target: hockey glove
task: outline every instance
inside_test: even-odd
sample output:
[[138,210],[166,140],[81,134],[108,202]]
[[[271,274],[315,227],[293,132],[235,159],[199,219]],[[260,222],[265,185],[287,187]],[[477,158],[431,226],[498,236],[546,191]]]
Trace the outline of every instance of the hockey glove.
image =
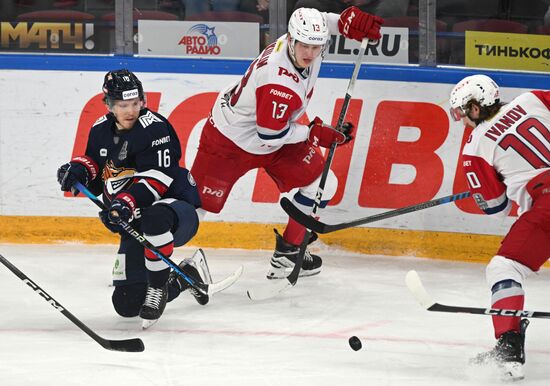
[[70,162],[65,164],[58,168],[57,173],[57,179],[61,187],[61,190],[66,192],[71,191],[75,197],[80,192],[73,186],[77,181],[86,186],[96,177],[98,168],[96,163],[90,158],[85,156],[76,157]]
[[98,213],[100,219],[105,227],[111,232],[121,234],[124,230],[118,224],[114,224],[110,222],[108,214],[108,210],[103,210]]
[[134,214],[137,207],[134,197],[126,192],[122,192],[115,197],[112,201],[110,206],[108,210],[108,217],[109,221],[113,224],[118,224],[122,221],[127,223],[131,222],[134,218]]
[[328,149],[333,143],[340,145],[347,143],[353,139],[352,133],[353,129],[353,125],[348,122],[344,123],[341,131],[337,130],[331,126],[324,124],[322,120],[318,117],[316,117],[309,125],[310,129],[308,139],[314,146],[320,146]]
[[362,11],[358,7],[352,6],[344,10],[341,14],[338,23],[339,32],[345,37],[359,41],[363,40],[365,37],[371,40],[379,40],[381,37],[380,28],[384,21],[385,20],[381,18]]

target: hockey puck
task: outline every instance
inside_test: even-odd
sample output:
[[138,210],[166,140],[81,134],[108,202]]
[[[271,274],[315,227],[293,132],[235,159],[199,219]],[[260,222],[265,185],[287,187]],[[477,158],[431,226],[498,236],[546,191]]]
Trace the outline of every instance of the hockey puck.
[[349,338],[349,344],[351,348],[355,351],[357,351],[361,349],[362,347],[362,343],[360,339],[356,336],[353,336]]

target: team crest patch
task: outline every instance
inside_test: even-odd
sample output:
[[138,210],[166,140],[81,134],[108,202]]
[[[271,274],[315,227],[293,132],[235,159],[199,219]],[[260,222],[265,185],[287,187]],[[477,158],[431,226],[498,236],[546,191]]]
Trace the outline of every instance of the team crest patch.
[[98,118],[92,126],[95,126],[107,120],[107,115],[103,115],[102,117]]

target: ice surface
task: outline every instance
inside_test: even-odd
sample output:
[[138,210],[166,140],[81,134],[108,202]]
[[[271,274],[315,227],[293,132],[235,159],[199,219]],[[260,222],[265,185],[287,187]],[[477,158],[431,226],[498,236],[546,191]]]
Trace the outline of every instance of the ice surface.
[[[490,349],[494,344],[490,316],[450,314],[428,312],[415,302],[404,284],[405,273],[412,268],[418,271],[427,289],[436,301],[449,304],[484,307],[488,305],[489,291],[484,281],[484,265],[440,261],[407,257],[366,256],[330,249],[322,251],[325,266],[319,276],[300,279],[295,287],[277,298],[255,303],[247,298],[245,290],[265,283],[270,251],[220,250],[205,249],[214,281],[220,280],[242,264],[246,271],[234,286],[214,296],[208,306],[199,306],[187,292],[168,305],[162,319],[149,330],[142,331],[139,318],[126,319],[116,315],[111,304],[110,273],[117,246],[66,245],[0,245],[0,252],[55,299],[101,336],[111,339],[139,337],[146,343],[144,353],[120,353],[105,350],[39,297],[6,268],[0,264],[0,286],[2,317],[0,321],[0,385],[98,385],[102,386],[187,385],[501,385],[491,369],[470,369],[467,360],[479,351]],[[550,377],[550,320],[533,319],[527,333],[525,379],[520,385],[548,385]],[[527,310],[549,311],[548,293],[550,272],[545,269],[526,283]],[[363,349],[355,353],[347,343],[353,334],[362,339]],[[192,249],[180,248],[172,258],[177,261],[192,254]]]

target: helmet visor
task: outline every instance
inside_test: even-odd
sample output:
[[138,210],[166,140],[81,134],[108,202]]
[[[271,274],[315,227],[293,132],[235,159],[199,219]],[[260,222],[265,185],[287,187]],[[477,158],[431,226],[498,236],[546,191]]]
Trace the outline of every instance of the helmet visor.
[[467,116],[467,114],[462,107],[458,107],[452,108],[452,107],[450,109],[449,108],[450,114],[454,121],[461,121],[461,119]]

